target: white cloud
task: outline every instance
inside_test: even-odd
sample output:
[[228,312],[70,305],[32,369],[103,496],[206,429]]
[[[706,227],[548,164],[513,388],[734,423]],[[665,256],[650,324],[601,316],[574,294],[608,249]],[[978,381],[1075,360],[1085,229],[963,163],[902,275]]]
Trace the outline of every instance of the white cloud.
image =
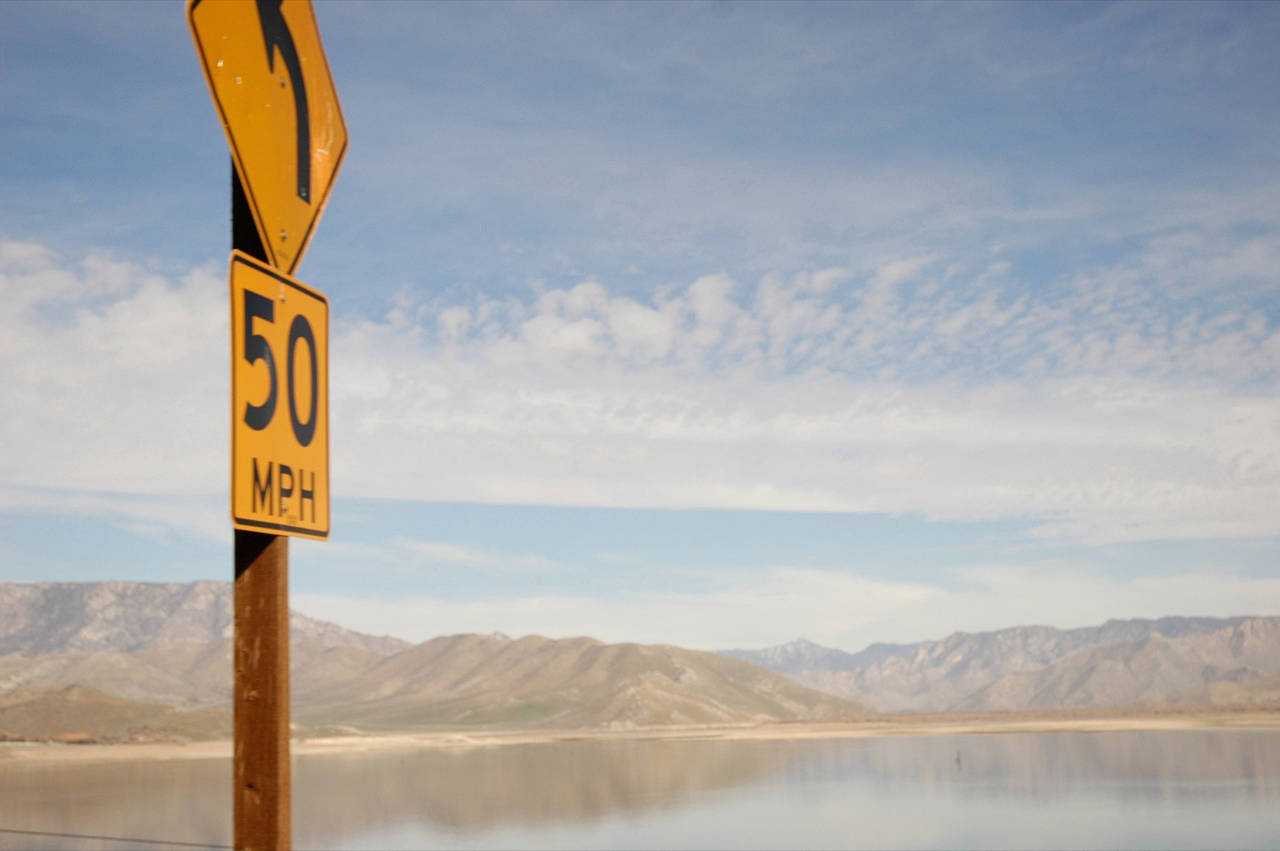
[[445,541],[414,539],[397,537],[392,540],[393,548],[406,554],[415,562],[427,565],[458,566],[494,573],[517,572],[542,572],[563,570],[564,566],[552,559],[534,554],[507,554]]
[[176,531],[229,547],[233,541],[225,500],[217,500],[205,495],[176,496],[171,494],[147,495],[112,493],[94,493],[56,489],[23,488],[0,485],[0,514],[43,514],[106,517],[122,528],[144,534],[162,534]]
[[292,604],[302,612],[361,630],[388,632],[419,641],[445,633],[503,631],[513,635],[533,633],[557,637],[586,634],[608,641],[664,642],[706,648],[769,643],[801,634],[828,636],[866,624],[888,612],[919,604],[939,593],[928,587],[880,582],[811,570],[779,569],[745,577],[733,587],[703,595],[670,591],[629,593],[612,600],[579,595],[533,595],[455,602],[427,597],[386,600],[362,599],[310,593],[295,594]]
[[[833,269],[797,276],[768,275],[752,288],[719,274],[665,290],[651,304],[615,295],[597,280],[543,292],[529,302],[479,297],[466,304],[443,304],[402,291],[383,320],[334,318],[331,367],[334,492],[344,496],[497,503],[904,513],[963,520],[1016,517],[1040,520],[1037,534],[1065,542],[1278,534],[1280,481],[1280,331],[1264,311],[1242,303],[1214,309],[1161,296],[1135,283],[1128,268],[1096,269],[1043,296],[1006,294],[958,275],[943,281],[952,265],[927,256],[884,264],[870,273]],[[226,287],[221,275],[205,268],[175,279],[103,257],[70,264],[39,246],[5,243],[0,255],[3,446],[0,483],[27,488],[143,494],[221,494],[226,489]]]
[[40,488],[137,493],[206,494],[225,487],[226,466],[215,450],[227,444],[227,295],[225,280],[208,268],[196,269],[175,280],[143,268],[94,255],[75,265],[38,246],[4,243],[0,249],[0,353],[0,410],[6,412],[0,424],[0,483]]
[[889,291],[899,283],[917,273],[930,264],[934,258],[928,257],[920,257],[895,260],[887,263],[877,268],[870,284],[870,288],[873,293],[881,293]]

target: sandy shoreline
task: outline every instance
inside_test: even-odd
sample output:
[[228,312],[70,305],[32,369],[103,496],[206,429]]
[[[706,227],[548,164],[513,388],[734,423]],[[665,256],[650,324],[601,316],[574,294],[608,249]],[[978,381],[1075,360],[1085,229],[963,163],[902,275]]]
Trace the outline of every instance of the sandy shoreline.
[[[676,727],[623,729],[441,731],[298,738],[292,741],[292,753],[299,756],[403,750],[472,748],[569,741],[748,740],[810,740],[905,736],[1063,732],[1086,733],[1228,729],[1280,729],[1280,711],[1206,710],[1183,711],[1083,711],[916,715],[887,715],[842,722],[772,723],[755,725]],[[181,743],[98,744],[0,743],[0,761],[79,762],[157,760],[228,759],[231,755],[230,740]]]

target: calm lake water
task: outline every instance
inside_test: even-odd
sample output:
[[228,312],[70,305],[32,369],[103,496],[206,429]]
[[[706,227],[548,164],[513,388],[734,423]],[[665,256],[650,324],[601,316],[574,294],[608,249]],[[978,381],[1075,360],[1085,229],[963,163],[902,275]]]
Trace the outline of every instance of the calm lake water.
[[[474,749],[299,757],[294,766],[294,839],[299,848],[1058,848],[1280,848],[1280,731],[1015,734],[782,742],[569,742]],[[230,844],[230,765],[221,761],[148,762],[74,766],[30,765],[0,761],[0,828]],[[0,832],[0,848],[123,848],[129,844]]]

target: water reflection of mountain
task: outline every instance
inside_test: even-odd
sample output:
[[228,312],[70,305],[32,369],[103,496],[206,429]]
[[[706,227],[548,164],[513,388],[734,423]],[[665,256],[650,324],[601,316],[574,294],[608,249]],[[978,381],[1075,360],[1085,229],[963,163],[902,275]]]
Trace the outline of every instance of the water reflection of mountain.
[[[147,760],[90,764],[26,763],[9,758],[0,771],[0,826],[14,830],[49,831],[224,846],[231,842],[231,766],[229,760]],[[29,849],[120,848],[122,843],[81,841],[63,837],[0,834],[0,848]]]
[[[725,742],[581,741],[471,749],[363,753],[298,757],[294,767],[294,836],[299,847],[334,847],[349,838],[384,825],[415,822],[468,833],[506,824],[535,825],[550,822],[587,822],[617,814],[680,806],[706,792],[753,783],[778,774],[799,756],[798,750],[771,743]],[[21,830],[42,830],[218,845],[231,843],[231,782],[229,761],[194,760],[76,765],[6,761],[0,776],[0,826]],[[4,836],[0,833],[0,848],[65,848],[67,839]]]
[[1201,798],[1218,784],[1223,788],[1245,779],[1258,797],[1280,798],[1280,738],[1271,731],[1204,731],[971,735],[865,739],[813,748],[786,770],[793,780],[815,782],[863,778],[917,784],[938,793],[949,790],[950,794],[1036,797],[1041,795],[1090,794],[1106,787],[1113,796],[1162,796],[1175,798],[1183,791]]
[[[999,830],[1006,813],[1021,812],[1033,831],[1045,809],[1107,812],[1119,830],[1131,805],[1146,812],[1228,813],[1273,812],[1280,801],[1280,737],[1274,731],[1212,731],[915,736],[823,741],[580,741],[447,750],[391,751],[298,757],[294,772],[294,836],[299,847],[375,846],[380,835],[400,847],[502,838],[501,844],[533,844],[535,837],[592,837],[591,828],[649,816],[674,824],[693,824],[697,814],[735,800],[744,821],[714,829],[729,844],[748,844],[756,832],[804,804],[810,840],[827,844],[852,818],[866,845],[900,844],[916,832],[924,845],[972,844],[990,833],[948,834],[948,819],[972,819],[986,831]],[[231,842],[230,767],[227,761],[149,761],[76,765],[6,761],[0,774],[0,827],[71,832],[212,844]],[[67,848],[66,840],[0,836],[0,848]],[[942,813],[931,821],[903,813],[924,806]],[[399,826],[408,838],[380,833]]]
[[472,831],[509,823],[534,824],[553,821],[585,822],[614,815],[680,805],[707,791],[749,784],[776,775],[801,756],[799,750],[765,742],[613,742],[585,741],[462,750],[428,751],[300,758],[295,771],[295,820],[309,834],[348,835],[369,826],[419,819],[457,830]]

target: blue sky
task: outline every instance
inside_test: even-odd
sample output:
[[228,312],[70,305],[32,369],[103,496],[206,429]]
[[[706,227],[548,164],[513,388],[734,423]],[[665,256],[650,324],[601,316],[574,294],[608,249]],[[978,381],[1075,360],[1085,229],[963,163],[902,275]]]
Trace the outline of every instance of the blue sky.
[[[352,627],[422,639],[441,633],[497,630],[718,647],[771,645],[800,635],[847,649],[1023,623],[1079,626],[1112,617],[1280,612],[1280,103],[1280,9],[1272,4],[487,4],[319,2],[316,12],[352,140],[343,171],[297,276],[331,299],[333,539],[291,545],[294,606]],[[5,3],[0,12],[0,492],[0,580],[229,578],[231,541],[226,490],[228,154],[179,3]]]

